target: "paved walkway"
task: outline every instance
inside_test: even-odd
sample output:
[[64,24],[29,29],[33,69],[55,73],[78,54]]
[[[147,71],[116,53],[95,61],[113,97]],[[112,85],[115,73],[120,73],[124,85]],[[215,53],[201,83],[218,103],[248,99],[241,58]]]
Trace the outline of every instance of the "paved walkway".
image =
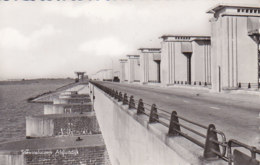
[[103,146],[105,145],[101,135],[83,135],[79,137],[83,140],[77,141],[76,140],[78,136],[74,136],[54,137],[45,138],[33,139],[28,139],[17,141],[16,141],[5,143],[0,144],[0,152],[4,152],[19,151],[28,149],[31,150],[41,150],[60,149],[71,148],[84,147],[88,147]]

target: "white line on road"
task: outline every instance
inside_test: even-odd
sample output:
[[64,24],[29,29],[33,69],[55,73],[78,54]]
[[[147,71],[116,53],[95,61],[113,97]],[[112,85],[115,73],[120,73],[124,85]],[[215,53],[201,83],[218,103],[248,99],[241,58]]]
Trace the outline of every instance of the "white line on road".
[[189,101],[183,100],[183,102],[188,103],[189,103]]
[[221,108],[215,107],[209,107],[213,109],[219,110]]

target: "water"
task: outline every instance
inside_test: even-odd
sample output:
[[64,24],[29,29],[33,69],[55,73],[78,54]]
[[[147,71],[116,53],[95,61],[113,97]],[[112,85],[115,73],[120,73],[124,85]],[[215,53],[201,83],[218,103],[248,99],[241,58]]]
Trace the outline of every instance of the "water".
[[38,83],[33,82],[16,84],[12,83],[8,83],[4,85],[0,85],[0,143],[5,142],[12,141],[25,138],[25,117],[30,115],[43,114],[43,104],[28,103],[27,100],[29,98],[48,91],[53,90],[64,85],[72,82],[72,80],[67,79],[65,80],[41,80],[37,81]]

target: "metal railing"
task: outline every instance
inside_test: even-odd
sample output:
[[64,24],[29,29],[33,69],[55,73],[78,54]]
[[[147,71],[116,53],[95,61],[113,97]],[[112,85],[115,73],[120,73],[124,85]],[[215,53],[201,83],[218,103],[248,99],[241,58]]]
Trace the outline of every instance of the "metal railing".
[[[168,128],[168,136],[181,136],[187,139],[202,148],[203,148],[203,158],[212,160],[220,158],[226,161],[231,165],[238,165],[239,163],[234,162],[234,155],[232,151],[231,147],[243,147],[251,151],[252,159],[257,162],[260,163],[256,158],[256,154],[260,154],[260,151],[254,147],[249,146],[245,144],[235,140],[230,140],[227,142],[225,134],[221,131],[217,130],[214,124],[210,124],[206,126],[197,122],[192,121],[189,119],[182,116],[178,115],[176,111],[170,112],[161,108],[157,108],[156,104],[149,104],[144,102],[143,99],[134,99],[134,95],[129,96],[125,93],[112,89],[111,89],[96,82],[90,82],[94,85],[124,105],[128,105],[129,109],[137,109],[137,115],[146,115],[149,119],[148,123],[159,123]],[[201,130],[207,131],[204,135]],[[221,141],[218,141],[219,137],[221,137]],[[193,129],[197,127],[199,129]]]
[[259,87],[260,85],[260,83],[256,84],[258,83],[249,83],[251,82],[247,83],[243,83],[239,82],[237,86],[239,87],[237,88],[242,88],[246,89],[246,88],[250,89],[251,88],[255,89]]

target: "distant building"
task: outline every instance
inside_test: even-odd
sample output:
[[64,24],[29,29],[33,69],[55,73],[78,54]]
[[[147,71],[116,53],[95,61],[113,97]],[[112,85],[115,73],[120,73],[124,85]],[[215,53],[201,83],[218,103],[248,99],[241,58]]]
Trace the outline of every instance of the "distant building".
[[161,81],[160,74],[161,53],[161,49],[159,48],[140,48],[140,61],[141,75],[140,80],[141,78],[141,83],[150,83],[150,82],[154,83],[158,83]]
[[128,75],[127,73],[128,77],[127,78],[129,83],[138,82],[140,82],[140,76],[141,78],[140,70],[141,72],[140,67],[140,55],[127,55],[128,59],[127,65],[128,67]]
[[246,88],[250,85],[251,88],[258,88],[259,78],[259,46],[260,12],[260,5],[256,6],[224,5],[217,5],[209,10],[207,13],[213,14],[213,18],[210,20],[211,24],[212,58],[212,89],[215,91],[220,91],[224,89],[235,89],[241,86]]
[[120,78],[119,76],[120,82],[128,82],[128,78],[127,80],[128,76],[128,69],[127,64],[128,60],[126,59],[119,59],[120,63]]
[[166,85],[177,84],[194,84],[192,85],[201,84],[211,84],[211,69],[210,36],[194,36],[172,35],[165,35],[161,37],[163,40],[161,43],[162,46],[161,51],[161,80],[162,84]]

